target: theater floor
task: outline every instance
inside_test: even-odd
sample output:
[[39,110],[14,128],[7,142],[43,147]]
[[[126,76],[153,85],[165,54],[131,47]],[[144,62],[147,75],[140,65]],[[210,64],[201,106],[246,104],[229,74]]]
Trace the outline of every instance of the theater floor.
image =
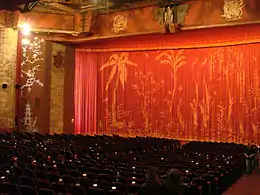
[[259,195],[260,193],[260,171],[259,169],[255,171],[254,172],[254,173],[250,175],[246,175],[244,176],[240,179],[224,193],[222,194],[225,195]]

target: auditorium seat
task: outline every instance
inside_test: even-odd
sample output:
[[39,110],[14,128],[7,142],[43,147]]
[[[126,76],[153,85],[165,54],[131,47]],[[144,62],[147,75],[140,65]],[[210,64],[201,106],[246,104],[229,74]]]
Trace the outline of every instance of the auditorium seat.
[[38,192],[32,187],[27,186],[23,185],[19,186],[19,187],[21,195],[38,195]]
[[239,179],[243,174],[245,170],[245,159],[243,155],[246,147],[242,145],[229,143],[197,142],[190,142],[182,146],[178,140],[174,140],[159,138],[144,138],[140,137],[130,138],[123,138],[119,136],[110,136],[100,135],[96,136],[70,135],[61,134],[49,135],[44,135],[37,133],[13,132],[15,133],[0,133],[0,148],[0,172],[2,180],[0,182],[0,193],[4,193],[21,195],[26,193],[36,194],[65,194],[70,195],[79,194],[88,195],[95,194],[120,195],[130,193],[138,193],[141,187],[147,180],[147,169],[151,167],[157,167],[162,180],[168,172],[173,168],[177,168],[184,173],[184,195],[209,195],[220,194]]

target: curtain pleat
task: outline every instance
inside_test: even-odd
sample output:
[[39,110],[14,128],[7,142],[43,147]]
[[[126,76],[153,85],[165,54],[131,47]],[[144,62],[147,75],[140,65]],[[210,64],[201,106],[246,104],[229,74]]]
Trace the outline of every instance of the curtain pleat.
[[75,75],[75,133],[80,134],[96,134],[96,116],[97,94],[97,55],[84,52],[76,52]]

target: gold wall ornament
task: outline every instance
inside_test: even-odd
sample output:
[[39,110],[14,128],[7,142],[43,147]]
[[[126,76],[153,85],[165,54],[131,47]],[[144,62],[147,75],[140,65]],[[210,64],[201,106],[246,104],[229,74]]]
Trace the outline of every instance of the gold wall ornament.
[[112,30],[114,33],[118,33],[122,31],[125,31],[127,28],[128,24],[128,20],[127,16],[120,15],[116,15],[113,19],[113,26]]
[[64,89],[65,73],[65,69],[64,71],[65,64],[64,53],[66,52],[66,48],[64,45],[55,43],[50,43],[52,48],[50,52],[53,57],[52,60],[52,64],[50,72],[51,76],[50,89],[50,132],[52,133],[56,133],[58,134],[63,133],[64,125],[63,127],[64,109]]
[[53,63],[54,67],[55,67],[60,70],[62,71],[64,67],[65,63],[64,62],[64,53],[63,51],[59,51],[54,55],[53,56],[53,61],[54,61]]
[[165,10],[164,15],[164,25],[169,26],[173,24],[174,22],[174,15],[173,11],[169,5]]
[[244,2],[244,0],[226,0],[224,1],[223,12],[224,12],[222,16],[223,17],[228,20],[238,20],[242,18],[243,14],[243,9],[245,5]]
[[169,6],[165,7],[162,7],[155,10],[155,18],[164,29],[167,33],[171,33],[176,32],[180,30],[185,21],[185,16],[188,9],[188,7],[186,6],[181,6],[183,7],[177,6],[173,7]]

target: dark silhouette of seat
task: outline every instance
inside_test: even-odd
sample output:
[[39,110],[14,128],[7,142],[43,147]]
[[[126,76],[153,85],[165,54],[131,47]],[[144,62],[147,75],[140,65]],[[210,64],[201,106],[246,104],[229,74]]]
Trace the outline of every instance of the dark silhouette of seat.
[[25,186],[23,185],[19,187],[21,194],[22,195],[38,195],[37,191],[32,187],[29,186]]
[[21,194],[19,189],[17,185],[9,183],[2,183],[4,184],[0,184],[0,192],[5,193],[11,195],[19,195]]
[[55,192],[51,190],[45,189],[41,189],[39,190],[38,191],[38,195],[55,195]]
[[88,188],[87,191],[87,195],[105,195],[105,191],[99,188],[94,187],[92,188]]
[[40,188],[47,189],[51,189],[51,187],[49,181],[44,179],[36,179],[35,181],[37,189],[42,189]]
[[25,176],[20,176],[19,181],[20,179],[20,185],[22,185],[29,186],[34,188],[35,187],[35,183],[33,179]]
[[70,186],[69,185],[68,190],[71,195],[86,195],[86,191],[83,187],[79,186]]

